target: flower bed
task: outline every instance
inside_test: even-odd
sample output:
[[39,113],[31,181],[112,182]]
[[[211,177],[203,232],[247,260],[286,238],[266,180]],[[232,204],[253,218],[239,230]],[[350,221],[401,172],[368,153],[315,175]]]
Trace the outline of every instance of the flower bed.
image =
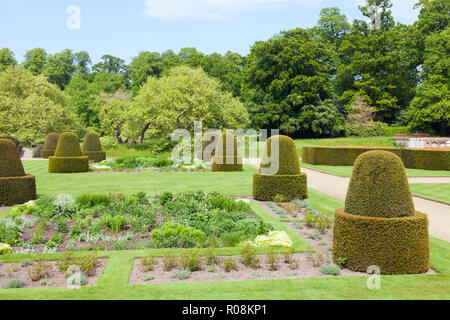
[[62,194],[56,197],[42,196],[38,200],[13,208],[9,217],[0,219],[0,243],[6,243],[17,253],[106,250],[144,249],[155,248],[182,248],[216,246],[228,247],[237,245],[245,240],[253,240],[260,235],[267,235],[274,227],[258,217],[244,201],[238,201],[223,196],[217,193],[206,193],[198,191],[176,194],[164,193],[153,199],[148,199],[145,193],[138,193],[132,196],[97,194],[86,194],[75,199],[68,195]]

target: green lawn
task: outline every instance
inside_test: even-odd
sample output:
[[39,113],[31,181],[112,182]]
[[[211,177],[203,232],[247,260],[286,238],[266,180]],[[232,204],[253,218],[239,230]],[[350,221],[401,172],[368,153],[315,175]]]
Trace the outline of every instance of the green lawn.
[[411,184],[410,186],[413,194],[417,196],[450,204],[450,183],[435,183],[431,184],[425,183],[420,183],[416,184]]
[[[353,166],[340,166],[318,165],[313,165],[305,163],[302,163],[301,166],[326,173],[343,177],[350,177],[352,172]],[[408,177],[450,177],[450,171],[440,170],[430,170],[412,169],[406,168],[406,172]]]
[[37,189],[38,194],[45,194],[56,195],[60,193],[68,193],[75,196],[88,192],[97,192],[106,193],[111,192],[128,194],[132,194],[140,191],[144,191],[149,195],[153,195],[163,191],[180,192],[190,190],[218,191],[226,195],[238,196],[239,195],[251,195],[252,191],[252,177],[257,168],[250,166],[245,166],[243,172],[208,172],[202,173],[180,172],[172,173],[152,172],[88,173],[62,174],[49,174],[47,168],[47,160],[23,160],[25,170],[27,173],[36,175]]

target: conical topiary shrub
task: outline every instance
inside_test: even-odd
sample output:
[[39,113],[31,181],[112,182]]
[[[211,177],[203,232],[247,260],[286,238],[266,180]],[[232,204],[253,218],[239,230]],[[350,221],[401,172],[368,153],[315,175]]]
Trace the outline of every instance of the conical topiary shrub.
[[[287,136],[281,135],[276,135],[267,139],[262,159],[259,173],[255,173],[253,177],[253,195],[256,200],[273,201],[275,197],[282,197],[285,201],[289,201],[293,199],[303,199],[307,197],[307,179],[306,174],[301,173],[299,159],[297,149],[294,140]],[[275,171],[271,170],[272,167]]]
[[224,133],[219,136],[215,150],[214,156],[212,158],[211,169],[213,172],[218,171],[243,171],[242,158],[238,154],[236,137],[230,133]]
[[429,253],[428,220],[425,214],[415,211],[410,190],[403,163],[399,157],[390,152],[378,150],[363,153],[356,159],[345,202],[345,208],[336,210],[335,215],[333,233],[333,258],[336,263],[344,263],[345,267],[352,270],[365,272],[369,266],[375,265],[379,267],[382,274],[405,274],[426,272],[429,268]]
[[82,155],[83,154],[84,156],[88,156],[89,160],[92,160],[96,162],[100,162],[104,160],[106,160],[106,152],[102,151],[102,149],[99,137],[96,133],[87,133],[84,138]]
[[20,157],[22,150],[22,146],[19,142],[18,138],[14,136],[10,136],[10,135],[8,136],[0,136],[0,139],[8,139],[12,141],[16,146],[18,150],[19,154]]
[[55,156],[49,157],[49,162],[48,167],[49,173],[64,173],[87,172],[89,171],[89,160],[87,156],[82,156],[78,137],[76,134],[67,132],[60,135],[55,153]]
[[14,142],[9,139],[0,139],[0,206],[10,206],[24,203],[28,201],[36,199],[36,194],[35,177],[32,175],[26,175],[23,168],[17,148]]
[[54,156],[56,149],[59,137],[59,133],[51,133],[46,136],[46,137],[43,149],[41,149],[41,157],[44,158],[49,158],[50,156]]

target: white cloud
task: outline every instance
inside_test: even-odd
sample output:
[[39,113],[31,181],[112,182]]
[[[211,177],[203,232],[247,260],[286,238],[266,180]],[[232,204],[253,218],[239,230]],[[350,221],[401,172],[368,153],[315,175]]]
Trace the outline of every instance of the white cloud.
[[148,16],[165,20],[219,20],[228,18],[243,12],[250,12],[262,9],[270,6],[283,4],[294,3],[311,6],[319,6],[321,1],[301,0],[145,0],[146,7],[144,13]]

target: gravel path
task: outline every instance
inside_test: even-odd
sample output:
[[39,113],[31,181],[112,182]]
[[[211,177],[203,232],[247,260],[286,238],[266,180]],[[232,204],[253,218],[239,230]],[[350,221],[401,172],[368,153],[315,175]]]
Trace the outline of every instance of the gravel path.
[[[427,214],[429,218],[429,229],[430,235],[450,242],[450,205],[417,197],[413,197],[416,210]],[[307,173],[308,183],[308,187],[315,189],[332,197],[345,201],[345,198],[350,178],[339,177],[314,170],[302,167],[302,172]],[[408,179],[410,183],[450,183],[450,177],[418,177]],[[259,166],[259,159],[252,158],[250,159],[243,159],[244,163],[256,166]]]

